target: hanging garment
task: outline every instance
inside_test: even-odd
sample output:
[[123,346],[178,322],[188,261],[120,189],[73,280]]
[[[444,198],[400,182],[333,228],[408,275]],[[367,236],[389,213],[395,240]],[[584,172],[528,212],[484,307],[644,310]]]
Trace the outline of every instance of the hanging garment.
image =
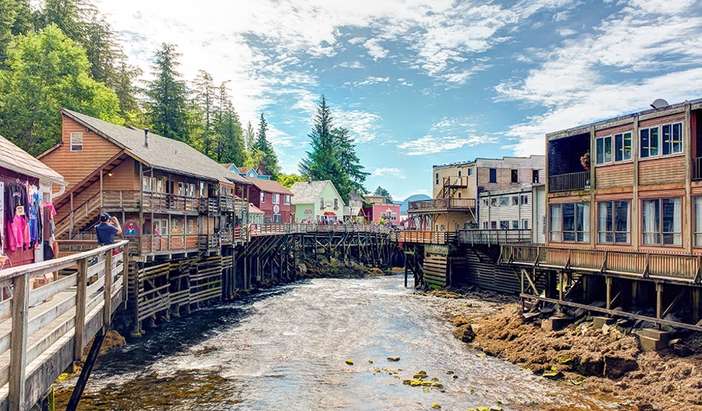
[[41,216],[42,228],[42,240],[49,240],[54,233],[53,228],[53,220],[56,214],[55,208],[52,203],[45,203],[42,208]]
[[20,215],[16,215],[7,226],[8,250],[15,251],[19,249],[26,249],[30,247],[29,230],[26,218]]
[[28,227],[30,239],[30,246],[38,245],[41,241],[41,231],[40,208],[40,196],[38,190],[32,190],[31,199],[30,203],[27,208]]

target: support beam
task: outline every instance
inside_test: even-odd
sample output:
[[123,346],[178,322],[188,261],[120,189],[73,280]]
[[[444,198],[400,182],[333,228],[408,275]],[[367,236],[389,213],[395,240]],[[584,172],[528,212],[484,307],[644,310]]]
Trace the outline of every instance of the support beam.
[[78,270],[76,276],[76,303],[75,326],[73,358],[74,361],[80,361],[84,345],[83,339],[85,330],[87,291],[87,259],[78,260]]
[[13,279],[12,316],[12,326],[10,352],[9,383],[9,411],[20,411],[25,409],[25,392],[27,337],[29,314],[28,310],[29,292],[29,274],[24,274]]

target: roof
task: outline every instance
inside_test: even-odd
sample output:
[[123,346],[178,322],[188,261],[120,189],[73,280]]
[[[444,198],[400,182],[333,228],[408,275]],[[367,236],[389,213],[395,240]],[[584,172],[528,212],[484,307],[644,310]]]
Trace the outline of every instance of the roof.
[[148,133],[148,146],[144,144],[144,130],[120,126],[67,109],[62,109],[62,113],[87,127],[98,134],[119,146],[138,160],[152,167],[178,174],[184,174],[226,182],[249,183],[246,179],[233,173],[186,143],[152,133]]
[[276,181],[272,180],[253,178],[245,178],[247,182],[254,185],[262,191],[267,192],[289,194],[294,194],[286,188]]
[[251,203],[249,203],[249,213],[252,214],[265,214],[265,213],[253,204]]
[[294,196],[292,200],[292,204],[308,204],[315,203],[316,200],[320,198],[325,186],[330,185],[339,197],[341,197],[333,183],[329,180],[319,180],[321,181],[299,182],[294,183],[290,190],[293,192]]
[[0,135],[0,166],[18,173],[39,178],[40,182],[52,183],[65,186],[65,181],[62,175],[61,175],[46,165],[20,148],[9,140]]

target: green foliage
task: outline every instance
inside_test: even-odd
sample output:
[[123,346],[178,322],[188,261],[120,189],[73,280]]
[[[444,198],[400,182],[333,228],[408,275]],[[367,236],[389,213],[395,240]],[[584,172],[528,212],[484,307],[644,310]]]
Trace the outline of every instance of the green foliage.
[[254,129],[250,121],[249,121],[247,125],[247,127],[244,133],[245,143],[246,149],[248,150],[252,150],[255,143],[256,136],[255,133]]
[[215,116],[214,125],[216,140],[215,154],[214,159],[221,163],[233,163],[237,165],[244,164],[246,157],[246,152],[242,129],[239,117],[232,105],[226,83],[222,83],[219,88],[218,102]]
[[281,174],[278,179],[277,181],[281,183],[284,187],[289,188],[294,184],[298,182],[304,182],[308,180],[304,177],[300,175],[296,174]]
[[300,163],[300,173],[311,181],[326,180],[331,180],[339,192],[344,201],[348,202],[349,196],[352,191],[365,192],[362,184],[368,174],[364,172],[355,150],[355,146],[347,129],[343,128],[334,128],[331,111],[323,95],[318,106],[312,130],[309,134],[311,149]]
[[[257,136],[250,154],[252,158],[251,164],[258,164],[255,166],[261,173],[269,175],[276,181],[280,173],[277,156],[267,137],[268,128],[268,124],[263,114],[261,114]],[[259,162],[252,161],[257,158]]]
[[58,143],[60,134],[60,121],[59,110],[63,107],[75,110],[109,121],[120,124],[124,121],[119,114],[119,101],[115,93],[103,84],[92,79],[90,75],[90,66],[84,49],[65,35],[58,27],[51,25],[38,32],[16,37],[10,44],[8,48],[7,70],[0,72],[0,133],[14,140],[15,143],[32,154],[37,155]]
[[26,33],[32,29],[31,12],[29,7],[28,0],[0,0],[0,66],[1,68],[7,57],[7,47],[15,35]]
[[180,55],[173,44],[163,43],[155,55],[153,68],[154,80],[148,83],[146,94],[148,98],[147,111],[151,126],[154,132],[163,136],[189,142],[188,117],[186,100],[187,98],[185,82],[181,79],[178,70]]
[[378,186],[374,192],[374,195],[378,196],[382,196],[386,197],[388,202],[392,202],[392,198],[389,192],[384,188],[380,186]]

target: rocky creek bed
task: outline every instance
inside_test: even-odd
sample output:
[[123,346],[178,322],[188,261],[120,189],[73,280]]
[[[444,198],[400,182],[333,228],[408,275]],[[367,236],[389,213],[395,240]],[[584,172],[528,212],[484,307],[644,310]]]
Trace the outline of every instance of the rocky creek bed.
[[686,334],[674,348],[660,352],[643,352],[631,328],[609,324],[597,330],[591,322],[584,319],[558,331],[546,331],[539,327],[539,323],[523,320],[517,300],[488,293],[472,292],[431,291],[426,294],[439,298],[430,299],[444,311],[444,316],[454,327],[454,337],[491,356],[509,361],[544,377],[558,380],[561,384],[573,386],[578,391],[609,399],[616,405],[616,409],[635,410],[702,410],[702,338],[695,334]]

